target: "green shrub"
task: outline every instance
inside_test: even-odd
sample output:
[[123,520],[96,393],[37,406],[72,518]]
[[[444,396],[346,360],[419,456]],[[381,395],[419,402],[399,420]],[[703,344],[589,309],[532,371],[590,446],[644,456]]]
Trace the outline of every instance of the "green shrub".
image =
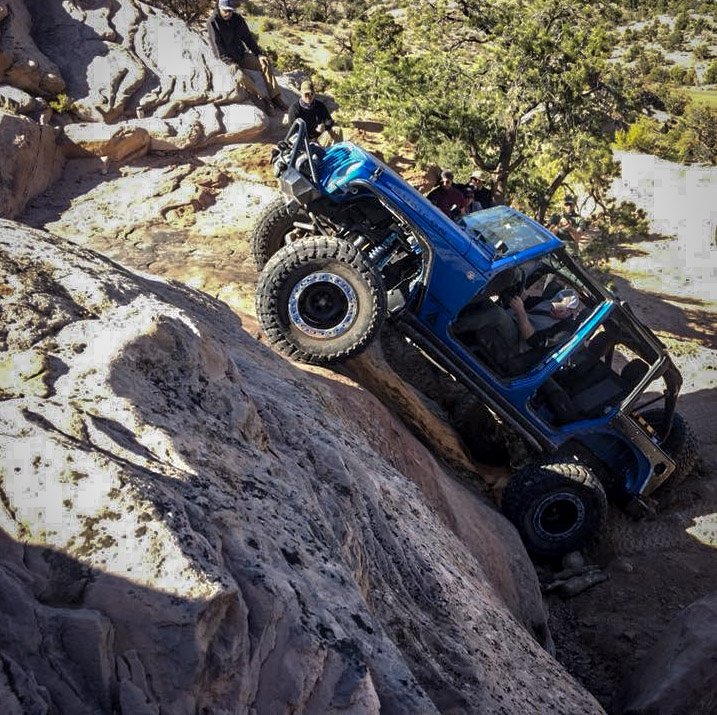
[[696,60],[705,60],[710,58],[711,54],[709,46],[705,43],[700,43],[694,48],[692,53]]
[[350,72],[353,68],[353,59],[350,55],[341,53],[343,54],[332,55],[328,62],[329,69],[339,72]]
[[308,74],[311,70],[310,65],[305,61],[301,55],[296,52],[289,51],[285,53],[277,53],[276,67],[280,72],[300,71]]
[[259,32],[270,32],[278,27],[277,23],[273,20],[269,18],[263,18],[259,24]]
[[708,66],[703,77],[703,84],[713,84],[717,83],[717,60],[713,60]]
[[619,130],[616,134],[616,144],[619,149],[636,151],[644,153],[654,153],[659,143],[660,135],[659,131],[660,127],[659,123],[654,120],[647,117],[640,117],[636,122],[629,126],[627,130]]
[[65,93],[60,93],[52,100],[48,102],[49,107],[59,114],[69,113],[75,111],[75,105],[73,100]]
[[244,0],[241,10],[242,14],[252,15],[257,16],[261,16],[265,14],[263,8],[250,0]]

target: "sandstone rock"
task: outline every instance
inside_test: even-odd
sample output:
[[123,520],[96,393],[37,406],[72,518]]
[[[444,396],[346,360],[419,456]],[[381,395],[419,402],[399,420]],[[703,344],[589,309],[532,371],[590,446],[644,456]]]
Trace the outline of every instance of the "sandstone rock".
[[660,639],[644,658],[636,670],[624,685],[621,712],[625,715],[690,715],[694,713],[712,713],[717,711],[717,592],[687,606],[667,628]]
[[67,125],[64,129],[64,134],[68,141],[63,144],[63,149],[67,158],[77,158],[85,156],[106,156],[111,161],[124,161],[145,156],[149,150],[151,141],[148,133],[144,128],[126,123],[111,125],[99,123],[78,123]]
[[53,96],[64,90],[65,84],[57,67],[37,46],[31,34],[33,20],[23,0],[5,0],[2,6],[7,15],[4,19],[0,18],[2,29],[0,33],[0,76],[3,82],[24,90],[34,95]]
[[0,217],[12,217],[18,215],[29,199],[46,189],[61,173],[64,162],[63,155],[58,145],[56,131],[51,127],[39,125],[27,118],[0,111],[0,147],[2,147],[2,160],[0,164]]
[[5,85],[0,87],[0,108],[4,105],[7,107],[12,107],[13,111],[20,114],[29,114],[39,110],[46,106],[41,100],[32,96],[26,92],[18,88]]
[[547,629],[535,575],[513,528],[469,489],[446,474],[427,451],[371,395],[349,381],[301,371],[250,338],[226,306],[188,288],[133,273],[77,245],[0,220],[0,264],[4,278],[0,350],[38,353],[39,365],[53,365],[45,379],[47,395],[22,389],[35,370],[14,369],[10,395],[0,402],[0,448],[2,452],[0,529],[0,640],[3,658],[27,676],[20,694],[17,677],[0,684],[17,703],[31,691],[50,711],[143,713],[248,712],[364,713],[511,712],[600,713],[600,706],[541,648]]
[[[75,102],[78,115],[86,121],[114,122],[123,118],[136,117],[138,108],[142,118],[154,116],[164,120],[178,117],[194,107],[205,107],[240,100],[246,96],[237,86],[227,66],[214,58],[203,32],[193,31],[181,20],[135,0],[124,0],[111,4],[71,1],[49,5],[43,0],[26,0],[35,24],[34,35],[45,53],[56,62],[68,84],[68,92]],[[210,123],[202,126],[201,137],[212,135],[213,118],[209,116]],[[186,120],[189,124],[197,118],[196,114]],[[208,117],[200,111],[199,121]]]

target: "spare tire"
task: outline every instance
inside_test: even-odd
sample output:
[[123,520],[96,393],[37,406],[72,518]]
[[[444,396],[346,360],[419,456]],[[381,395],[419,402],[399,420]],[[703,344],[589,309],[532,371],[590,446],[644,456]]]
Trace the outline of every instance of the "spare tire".
[[306,211],[300,204],[293,202],[288,206],[283,196],[278,196],[267,205],[259,216],[254,226],[251,237],[251,247],[257,270],[261,271],[270,258],[281,248],[286,244],[286,235],[295,229],[294,222],[308,223],[310,219]]
[[[676,463],[675,469],[666,482],[666,484],[676,485],[682,482],[690,473],[693,469],[697,460],[699,449],[697,436],[687,421],[679,412],[675,412],[673,416],[671,430],[660,446]],[[644,418],[658,433],[664,422],[664,411],[660,408],[654,408],[640,413],[640,417]]]
[[386,293],[381,276],[364,254],[346,240],[330,237],[310,237],[293,242],[277,251],[259,275],[256,300],[257,317],[270,344],[283,355],[311,364],[329,364],[355,355],[365,348],[377,333],[386,315]]
[[560,556],[583,547],[599,533],[607,513],[607,499],[603,486],[587,465],[574,461],[530,465],[512,475],[502,494],[502,510],[517,528],[528,551],[535,556]]

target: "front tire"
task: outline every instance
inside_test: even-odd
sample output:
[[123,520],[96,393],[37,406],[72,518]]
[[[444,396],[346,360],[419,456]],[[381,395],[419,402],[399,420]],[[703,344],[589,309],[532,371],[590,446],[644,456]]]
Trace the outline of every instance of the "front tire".
[[502,510],[517,528],[528,551],[535,556],[560,556],[583,547],[599,533],[607,513],[607,499],[603,486],[587,465],[577,462],[530,465],[512,475],[503,493],[502,500]]
[[259,322],[270,344],[280,353],[305,363],[325,365],[356,355],[367,347],[378,331],[386,315],[386,295],[381,276],[363,254],[348,241],[330,237],[309,237],[285,246],[275,253],[259,276],[256,305]]
[[270,202],[264,209],[255,223],[251,238],[252,254],[258,271],[261,271],[271,257],[286,244],[286,236],[293,231],[302,231],[295,228],[294,223],[298,221],[304,223],[310,222],[310,218],[303,208],[295,202],[288,205],[282,195]]

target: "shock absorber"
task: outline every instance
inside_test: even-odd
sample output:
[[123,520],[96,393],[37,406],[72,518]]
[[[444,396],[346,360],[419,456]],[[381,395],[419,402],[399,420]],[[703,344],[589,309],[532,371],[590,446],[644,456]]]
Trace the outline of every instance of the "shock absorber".
[[390,257],[390,251],[397,236],[396,232],[391,231],[381,243],[371,248],[368,254],[369,259],[380,269],[386,264]]

